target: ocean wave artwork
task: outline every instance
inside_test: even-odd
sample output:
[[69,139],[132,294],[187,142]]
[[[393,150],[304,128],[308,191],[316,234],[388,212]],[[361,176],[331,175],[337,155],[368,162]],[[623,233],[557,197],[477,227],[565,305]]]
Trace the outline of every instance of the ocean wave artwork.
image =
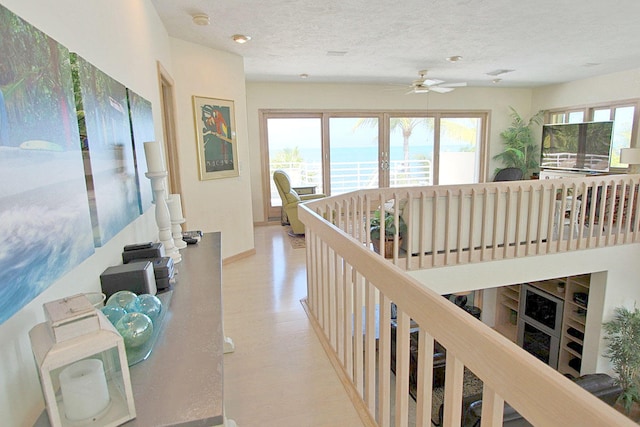
[[0,5],[0,85],[0,324],[6,321],[47,288],[94,253],[93,234],[74,98],[68,49]]

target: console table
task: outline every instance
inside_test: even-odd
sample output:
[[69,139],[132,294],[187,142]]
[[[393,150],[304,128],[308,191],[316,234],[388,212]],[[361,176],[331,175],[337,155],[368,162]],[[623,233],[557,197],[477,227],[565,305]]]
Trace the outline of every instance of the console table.
[[[222,319],[221,270],[221,235],[217,233],[206,233],[198,244],[188,246],[182,250],[182,262],[177,265],[177,279],[164,327],[157,339],[156,344],[148,359],[130,367],[130,372],[137,417],[124,425],[129,426],[236,426],[234,421],[224,419],[223,388],[223,356],[225,340]],[[49,426],[49,421],[45,410],[34,426]]]

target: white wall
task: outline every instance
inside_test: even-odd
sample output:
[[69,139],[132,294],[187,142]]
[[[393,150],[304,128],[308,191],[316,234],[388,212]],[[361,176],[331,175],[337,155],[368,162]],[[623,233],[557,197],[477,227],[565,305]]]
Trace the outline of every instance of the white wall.
[[[160,60],[167,69],[171,69],[169,39],[150,0],[98,0],[94,1],[72,0],[49,1],[33,0],[0,0],[2,4],[71,50],[79,54],[112,77],[152,102],[156,135],[162,135],[156,67],[156,60]],[[44,320],[42,303],[70,295],[100,290],[99,275],[106,267],[121,263],[121,248],[128,243],[153,240],[158,234],[151,208],[101,248],[91,257],[55,283],[24,308],[0,326],[0,424],[4,426],[31,426],[44,407],[27,332],[36,324]]]
[[[201,229],[205,231],[221,231],[222,239],[222,254],[223,258],[253,250],[253,224],[250,195],[251,191],[247,115],[243,59],[239,56],[171,38],[171,51],[174,64],[179,64],[172,76],[176,84],[177,137],[182,186],[182,199],[189,229]],[[235,120],[239,167],[239,177],[199,181],[194,116],[192,99],[193,95],[203,97],[234,100]]]
[[[489,159],[502,150],[502,143],[499,135],[510,123],[509,106],[513,106],[523,117],[529,117],[531,109],[531,89],[475,88],[460,88],[446,94],[433,93],[405,95],[406,90],[401,87],[374,85],[296,83],[293,84],[247,82],[247,105],[251,168],[251,197],[253,209],[253,220],[258,223],[266,220],[264,211],[262,165],[258,112],[262,109],[319,110],[402,111],[417,110],[461,110],[490,111],[490,146]],[[492,177],[494,169],[500,165],[491,160],[487,169],[488,180]]]

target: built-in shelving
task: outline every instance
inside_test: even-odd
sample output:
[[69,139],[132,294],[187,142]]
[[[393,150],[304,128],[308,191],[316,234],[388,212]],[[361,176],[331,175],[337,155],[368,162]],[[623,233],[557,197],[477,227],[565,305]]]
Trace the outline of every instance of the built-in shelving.
[[514,342],[516,342],[517,334],[517,321],[519,309],[520,291],[520,284],[516,285],[512,285],[499,288],[498,293],[498,298],[499,300],[496,325],[495,327],[500,333]]
[[584,339],[586,324],[588,300],[590,280],[590,275],[567,277],[565,296],[565,300],[563,318],[563,331],[561,339],[561,345],[559,358],[558,369],[561,373],[576,376],[580,375],[582,360],[582,350],[584,346]]
[[[562,327],[562,334],[560,344],[560,353],[558,359],[558,370],[562,373],[579,377],[582,363],[582,350],[584,346],[590,278],[590,274],[530,282],[529,284],[550,294],[564,300]],[[496,315],[495,329],[513,342],[517,342],[517,321],[519,313],[520,289],[521,284],[499,287],[497,293],[498,301]],[[587,295],[585,298],[574,298],[575,293]],[[586,304],[581,301],[587,300]]]

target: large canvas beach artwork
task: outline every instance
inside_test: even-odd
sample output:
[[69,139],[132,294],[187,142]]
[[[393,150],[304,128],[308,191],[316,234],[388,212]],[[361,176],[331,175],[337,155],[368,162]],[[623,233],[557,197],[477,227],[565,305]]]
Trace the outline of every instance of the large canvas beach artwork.
[[82,149],[85,160],[85,170],[94,235],[95,246],[102,246],[126,226],[140,215],[140,211],[126,90],[124,86],[76,54],[71,54],[71,58]]
[[152,106],[151,102],[145,99],[132,90],[127,87],[127,96],[128,102],[134,153],[136,169],[136,178],[139,194],[140,213],[144,213],[152,205],[153,195],[150,180],[144,175],[147,171],[146,155],[144,149],[144,142],[155,141],[155,133],[153,119]]
[[67,49],[5,8],[0,5],[0,121],[0,323],[4,322],[63,275],[94,253],[90,215],[74,100],[70,61]]

